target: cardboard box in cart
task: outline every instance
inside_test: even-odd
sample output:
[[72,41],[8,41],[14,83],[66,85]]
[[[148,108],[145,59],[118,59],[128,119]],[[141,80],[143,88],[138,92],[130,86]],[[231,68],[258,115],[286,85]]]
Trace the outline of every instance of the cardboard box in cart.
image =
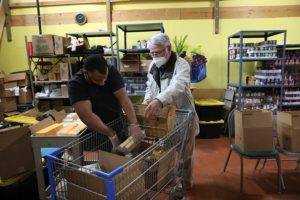
[[272,151],[274,147],[273,141],[272,124],[272,112],[258,110],[240,111],[236,110],[234,114],[235,120],[235,143],[244,151]]
[[162,137],[166,135],[175,128],[176,120],[176,116],[175,111],[176,113],[176,107],[174,106],[166,106],[163,108],[158,116],[152,116],[147,119],[145,117],[145,112],[146,106],[144,105],[134,105],[137,118],[139,122],[142,126],[145,126],[145,133],[147,136],[154,137]]
[[[63,179],[64,178],[68,181],[67,190],[68,200],[81,200],[83,199],[96,200],[105,199],[95,193],[101,194],[106,196],[106,190],[105,181],[95,175],[93,175],[74,169],[66,168],[62,170]],[[141,171],[143,166],[142,162],[138,164],[124,169],[124,171],[115,177],[115,183],[116,193],[128,186],[129,188],[121,193],[118,199],[130,200],[139,198],[145,191],[145,183],[144,178]],[[118,167],[123,165],[131,160],[131,158],[129,158],[102,151],[99,151],[98,158],[99,156],[99,164],[102,171],[109,173]],[[139,177],[140,176],[139,180],[134,180]],[[131,185],[129,184],[134,183]]]
[[293,152],[300,152],[300,111],[293,111],[289,112],[277,112],[277,129],[279,144],[283,149]]

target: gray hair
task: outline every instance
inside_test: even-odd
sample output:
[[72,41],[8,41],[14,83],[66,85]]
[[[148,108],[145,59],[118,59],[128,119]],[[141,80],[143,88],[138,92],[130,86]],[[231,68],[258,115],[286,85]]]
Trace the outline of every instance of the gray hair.
[[148,47],[152,45],[157,45],[166,47],[171,45],[170,40],[168,36],[169,35],[167,35],[163,33],[159,33],[154,35],[148,40],[147,45]]

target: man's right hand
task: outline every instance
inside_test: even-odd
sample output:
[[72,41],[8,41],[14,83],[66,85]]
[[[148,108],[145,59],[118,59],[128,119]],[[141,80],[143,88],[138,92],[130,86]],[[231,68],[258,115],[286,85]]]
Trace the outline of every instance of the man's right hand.
[[132,136],[136,142],[139,142],[145,138],[145,134],[144,131],[141,130],[139,125],[137,124],[130,124],[128,129],[129,135],[130,136]]
[[113,151],[114,153],[117,149],[120,143],[120,142],[116,133],[115,131],[112,135],[113,136],[109,136],[109,138],[112,144],[113,148],[112,152]]

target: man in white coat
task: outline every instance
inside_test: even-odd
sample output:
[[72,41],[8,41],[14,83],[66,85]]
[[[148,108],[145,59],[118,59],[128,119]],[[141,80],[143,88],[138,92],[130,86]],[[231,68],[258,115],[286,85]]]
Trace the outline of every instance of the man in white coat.
[[150,54],[154,61],[150,64],[147,76],[147,85],[146,92],[143,103],[147,105],[145,112],[146,117],[153,115],[157,115],[164,105],[174,105],[180,109],[192,110],[192,120],[190,124],[187,136],[186,147],[184,151],[184,155],[185,159],[183,176],[185,185],[188,190],[192,187],[193,168],[194,160],[195,137],[199,132],[199,120],[195,111],[194,100],[190,90],[190,66],[185,60],[177,56],[175,52],[171,51],[171,44],[168,36],[163,33],[158,33],[150,38],[148,42],[148,46],[150,50]]

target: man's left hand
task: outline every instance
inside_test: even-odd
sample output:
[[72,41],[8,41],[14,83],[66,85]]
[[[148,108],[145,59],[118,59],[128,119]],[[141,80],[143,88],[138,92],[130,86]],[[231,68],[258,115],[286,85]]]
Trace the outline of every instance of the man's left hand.
[[145,117],[148,118],[151,116],[158,116],[162,108],[162,103],[157,99],[155,99],[149,103],[145,110]]

